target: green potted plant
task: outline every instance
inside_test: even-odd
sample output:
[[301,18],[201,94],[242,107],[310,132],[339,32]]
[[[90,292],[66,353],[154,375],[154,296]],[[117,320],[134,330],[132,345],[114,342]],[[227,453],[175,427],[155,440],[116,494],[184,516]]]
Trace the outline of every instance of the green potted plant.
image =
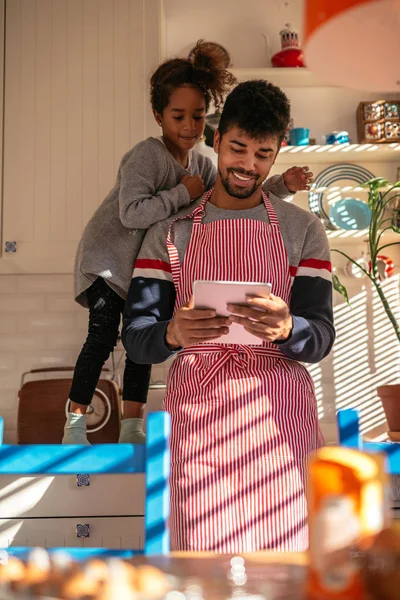
[[[382,251],[391,246],[400,245],[400,211],[393,208],[400,195],[400,181],[393,185],[384,178],[373,178],[363,185],[368,188],[368,204],[372,214],[368,232],[368,241],[370,257],[370,270],[366,269],[355,260],[340,250],[335,249],[331,250],[340,254],[362,271],[370,280],[375,288],[400,344],[400,325],[386,297],[381,284],[381,278],[379,270],[379,257]],[[400,432],[400,383],[379,386],[377,392],[383,406],[390,431]],[[333,287],[349,302],[347,291],[337,276],[333,275]],[[386,231],[392,231],[399,235],[399,239],[390,243],[383,243],[382,235]],[[393,207],[390,216],[388,209],[393,202]]]

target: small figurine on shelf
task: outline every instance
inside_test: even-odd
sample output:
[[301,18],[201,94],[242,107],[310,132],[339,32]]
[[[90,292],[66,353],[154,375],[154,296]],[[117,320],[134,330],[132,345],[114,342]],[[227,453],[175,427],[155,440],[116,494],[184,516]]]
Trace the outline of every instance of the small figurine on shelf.
[[349,135],[347,131],[334,131],[326,135],[326,144],[330,145],[337,144],[349,144],[350,140]]
[[288,22],[280,33],[281,41],[281,50],[272,56],[271,61],[273,67],[282,68],[304,67],[303,52],[300,48],[297,30],[293,29]]
[[292,128],[293,130],[294,124],[293,118],[291,118],[290,121],[288,128],[287,128],[285,136],[283,141],[282,142],[282,146],[286,146],[290,145],[290,132]]

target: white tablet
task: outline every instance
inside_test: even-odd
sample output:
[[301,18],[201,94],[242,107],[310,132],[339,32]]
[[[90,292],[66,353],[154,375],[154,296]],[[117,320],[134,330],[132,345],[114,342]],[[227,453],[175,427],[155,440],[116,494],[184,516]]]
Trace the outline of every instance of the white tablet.
[[[242,304],[246,304],[246,295],[256,295],[264,297],[268,297],[271,291],[271,284],[267,283],[255,282],[215,281],[200,281],[194,281],[193,291],[194,303],[195,308],[202,308],[215,309],[218,316],[228,316],[231,314],[227,309],[227,303]],[[211,342],[215,344],[231,344],[260,345],[264,342],[259,338],[246,331],[243,326],[236,323],[232,323],[229,328],[229,333]]]

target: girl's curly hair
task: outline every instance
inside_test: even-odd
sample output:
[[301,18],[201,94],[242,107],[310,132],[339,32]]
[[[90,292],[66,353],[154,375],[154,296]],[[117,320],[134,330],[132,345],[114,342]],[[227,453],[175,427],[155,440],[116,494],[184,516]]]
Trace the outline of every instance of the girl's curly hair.
[[209,43],[199,40],[191,52],[188,58],[174,58],[166,61],[159,66],[153,74],[150,80],[150,97],[153,110],[161,114],[168,104],[172,92],[177,88],[187,84],[195,85],[204,93],[207,111],[212,100],[218,112],[230,88],[237,82],[235,77],[227,70],[227,53],[221,51],[221,47],[216,44]]

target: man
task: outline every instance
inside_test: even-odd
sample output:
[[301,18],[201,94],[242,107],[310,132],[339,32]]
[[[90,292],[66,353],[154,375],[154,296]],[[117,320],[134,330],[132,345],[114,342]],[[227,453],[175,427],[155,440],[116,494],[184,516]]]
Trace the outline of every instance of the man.
[[[229,95],[224,106],[214,144],[218,159],[218,176],[214,189],[167,222],[157,224],[148,231],[135,267],[124,318],[123,341],[129,356],[137,362],[158,364],[177,353],[170,370],[164,405],[172,417],[171,450],[171,537],[173,549],[235,553],[266,548],[299,551],[307,547],[306,503],[304,490],[307,455],[322,444],[313,383],[302,362],[318,362],[330,352],[334,339],[331,273],[328,242],[321,222],[311,213],[262,192],[261,186],[275,161],[290,118],[289,101],[280,89],[262,80],[240,83]],[[214,311],[193,308],[192,290],[194,280],[215,280],[272,282],[272,293],[269,298],[248,298],[246,306],[228,306],[231,317],[218,317]],[[262,346],[224,345],[220,343],[233,321],[263,340]]]

